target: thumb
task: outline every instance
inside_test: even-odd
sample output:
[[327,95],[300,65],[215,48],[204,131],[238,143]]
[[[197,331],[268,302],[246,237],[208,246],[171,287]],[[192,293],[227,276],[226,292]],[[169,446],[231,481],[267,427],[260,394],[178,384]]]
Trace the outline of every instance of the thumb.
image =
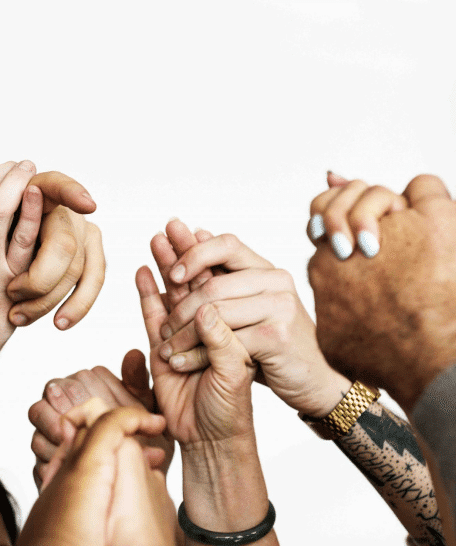
[[201,341],[206,347],[208,360],[209,360],[213,369],[223,375],[235,373],[244,370],[246,365],[251,367],[255,371],[255,367],[247,351],[232,331],[223,321],[220,317],[215,307],[211,303],[200,307],[195,316],[195,326]]
[[136,349],[132,349],[124,357],[121,369],[122,382],[126,389],[145,406],[148,411],[152,411],[154,406],[154,397],[151,389],[149,385],[149,373],[146,366],[146,359],[143,353]]

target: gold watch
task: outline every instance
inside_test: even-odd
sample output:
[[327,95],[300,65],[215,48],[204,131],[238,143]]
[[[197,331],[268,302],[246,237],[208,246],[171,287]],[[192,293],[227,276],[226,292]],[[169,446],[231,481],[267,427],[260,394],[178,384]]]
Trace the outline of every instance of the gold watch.
[[339,403],[326,417],[319,419],[313,419],[299,413],[299,417],[323,439],[336,440],[346,435],[364,411],[375,401],[379,398],[380,394],[379,390],[375,388],[369,388],[357,380],[349,390],[345,396]]

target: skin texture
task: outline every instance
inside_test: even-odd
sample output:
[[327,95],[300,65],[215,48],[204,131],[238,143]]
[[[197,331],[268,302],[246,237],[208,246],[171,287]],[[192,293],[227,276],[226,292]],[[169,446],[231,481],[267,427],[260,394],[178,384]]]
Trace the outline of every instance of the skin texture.
[[[31,406],[29,413],[29,419],[36,429],[33,435],[31,448],[36,457],[36,464],[33,472],[36,485],[40,490],[44,480],[48,479],[49,471],[49,463],[63,439],[61,416],[73,407],[78,406],[94,397],[102,399],[109,409],[125,406],[144,408],[148,411],[152,412],[154,404],[152,391],[149,386],[149,377],[146,370],[144,356],[138,351],[130,351],[124,358],[122,365],[122,382],[107,369],[99,365],[91,370],[82,370],[65,378],[56,378],[49,381],[45,386],[42,399]],[[140,443],[146,447],[159,447],[164,449],[166,456],[160,468],[166,476],[174,451],[174,441],[167,435],[161,434],[152,438],[139,438]]]
[[[11,161],[0,166],[0,179],[4,194],[2,198],[3,208],[4,255],[0,272],[0,311],[2,324],[0,346],[4,344],[17,326],[28,325],[47,313],[66,297],[69,291],[76,286],[75,290],[55,314],[54,323],[60,330],[71,327],[84,317],[96,299],[104,281],[105,263],[100,232],[97,226],[86,221],[82,213],[92,213],[97,208],[84,187],[65,175],[55,172],[36,174],[36,168],[29,160],[17,164]],[[22,210],[23,221],[18,224],[9,244],[6,241],[6,235],[23,195]],[[42,226],[38,225],[40,246],[35,256],[36,229],[38,215]],[[29,191],[36,201],[27,204]]]
[[[251,385],[256,369],[246,350],[211,304],[201,306],[195,316],[195,328],[208,356],[209,365],[202,371],[183,373],[175,372],[158,353],[163,341],[161,328],[168,317],[168,312],[203,280],[213,276],[205,267],[200,271],[201,275],[192,286],[175,284],[168,276],[169,263],[175,263],[178,254],[184,252],[187,244],[196,242],[185,226],[179,225],[183,229],[179,243],[172,248],[162,233],[152,240],[152,249],[168,288],[167,298],[161,297],[151,271],[145,266],[138,271],[136,279],[145,323],[151,346],[150,364],[158,403],[167,420],[168,430],[180,444],[182,457],[184,500],[187,513],[191,521],[203,528],[221,532],[235,532],[251,528],[263,520],[268,508],[268,496],[258,456],[252,418]],[[257,544],[277,545],[277,539],[272,531]],[[171,241],[174,233],[167,230]],[[186,544],[194,543],[186,539]]]
[[344,264],[336,259],[325,241],[317,242],[317,250],[309,265],[309,278],[315,294],[318,340],[323,353],[331,365],[352,379],[356,378],[387,389],[406,411],[410,411],[425,387],[441,371],[453,362],[456,356],[456,326],[454,322],[456,286],[456,263],[453,250],[456,243],[456,207],[442,182],[434,177],[424,175],[416,178],[409,184],[404,194],[411,206],[400,212],[394,212],[381,219],[382,249],[374,259],[368,261],[357,251]]
[[54,456],[58,470],[33,507],[18,541],[18,546],[35,545],[78,546],[85,543],[94,546],[123,546],[127,544],[134,546],[174,545],[175,527],[174,508],[167,492],[163,473],[155,467],[163,460],[164,454],[162,450],[156,450],[146,463],[141,447],[133,437],[137,433],[150,436],[159,434],[164,430],[165,422],[162,416],[152,415],[143,408],[118,408],[111,411],[101,399],[93,398],[83,405],[71,409],[65,416],[64,441]]

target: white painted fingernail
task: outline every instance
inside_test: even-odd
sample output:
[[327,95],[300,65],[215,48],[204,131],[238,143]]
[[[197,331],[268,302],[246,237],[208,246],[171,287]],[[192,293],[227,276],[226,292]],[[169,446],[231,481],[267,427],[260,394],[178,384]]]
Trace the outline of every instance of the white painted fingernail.
[[312,240],[316,240],[325,234],[326,230],[324,224],[323,216],[320,214],[316,214],[311,217],[309,226],[310,236]]
[[373,258],[378,254],[380,247],[379,241],[377,239],[372,233],[366,230],[363,230],[358,233],[357,241],[360,249],[364,255],[368,258]]
[[346,236],[341,232],[335,232],[331,238],[331,245],[337,258],[341,260],[345,260],[353,253],[353,248],[350,242]]
[[185,266],[181,264],[174,269],[170,272],[170,276],[172,280],[176,282],[180,282],[184,277],[186,272]]

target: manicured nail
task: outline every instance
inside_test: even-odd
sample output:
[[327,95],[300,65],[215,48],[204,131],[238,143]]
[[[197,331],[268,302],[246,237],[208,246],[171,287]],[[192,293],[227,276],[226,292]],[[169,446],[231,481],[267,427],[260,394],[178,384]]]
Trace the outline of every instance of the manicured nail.
[[171,279],[175,282],[180,282],[184,278],[186,271],[186,269],[184,265],[180,264],[171,271],[170,274]]
[[164,340],[166,340],[172,337],[173,333],[173,332],[169,325],[165,324],[161,326],[161,335]]
[[311,217],[309,226],[310,236],[313,241],[314,241],[324,235],[326,231],[324,224],[323,216],[320,214],[315,214]]
[[12,320],[13,324],[17,326],[23,326],[27,324],[28,320],[26,316],[22,314],[18,313],[18,314],[13,315]]
[[380,247],[379,241],[377,239],[372,233],[366,230],[363,230],[358,233],[357,241],[360,249],[366,258],[373,258],[378,254]]
[[163,360],[164,360],[168,361],[171,356],[173,353],[173,351],[171,345],[167,344],[164,344],[160,349],[159,353]]
[[215,324],[217,320],[217,314],[213,305],[209,304],[210,305],[207,305],[203,313],[202,319],[203,323],[203,326],[208,330],[212,328]]
[[32,162],[28,160],[23,160],[25,161],[21,161],[18,165],[18,168],[23,171],[30,172],[34,171],[35,167],[35,166]]
[[353,248],[350,242],[346,236],[341,232],[335,232],[331,238],[331,245],[337,258],[341,260],[345,260],[353,253]]
[[186,358],[182,355],[175,355],[170,358],[169,362],[173,369],[178,370],[182,368],[185,364]]
[[57,322],[55,323],[58,328],[62,330],[66,329],[69,325],[69,320],[65,318],[62,317],[55,321]]
[[85,192],[81,194],[81,198],[82,197],[86,200],[90,202],[91,204],[95,204],[95,202],[91,196],[88,192]]
[[62,389],[55,383],[51,383],[48,385],[48,389],[51,395],[55,397],[60,397],[63,393]]

